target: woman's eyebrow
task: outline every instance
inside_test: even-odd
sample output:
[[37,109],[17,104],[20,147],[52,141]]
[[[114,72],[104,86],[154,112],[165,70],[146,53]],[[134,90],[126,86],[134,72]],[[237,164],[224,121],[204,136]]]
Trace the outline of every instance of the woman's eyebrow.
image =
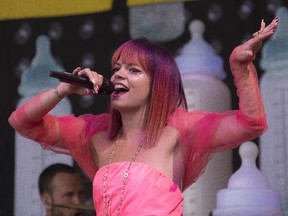
[[127,66],[133,66],[141,68],[144,68],[140,65],[135,63],[128,63]]

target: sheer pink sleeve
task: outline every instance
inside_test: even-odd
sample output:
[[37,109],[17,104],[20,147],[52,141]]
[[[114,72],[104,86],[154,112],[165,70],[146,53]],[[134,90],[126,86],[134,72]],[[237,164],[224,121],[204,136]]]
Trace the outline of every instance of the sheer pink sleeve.
[[236,57],[240,53],[245,53],[243,46],[238,46],[232,53],[230,57],[230,62],[231,68],[234,78],[234,83],[237,89],[237,94],[239,98],[239,110],[231,111],[224,113],[212,113],[196,111],[188,112],[183,109],[178,109],[168,118],[168,124],[176,128],[179,132],[179,140],[183,155],[186,169],[183,184],[184,189],[197,180],[197,179],[204,171],[207,164],[213,153],[235,148],[244,142],[254,139],[260,136],[267,128],[266,118],[261,95],[258,85],[258,79],[256,70],[253,64],[250,60],[240,62]]
[[234,145],[227,140],[222,142],[216,143],[213,140],[220,124],[223,119],[229,116],[235,114],[232,112],[228,112],[224,114],[212,113],[205,112],[199,111],[195,111],[189,112],[183,109],[177,109],[174,113],[169,119],[168,124],[174,127],[178,130],[179,134],[179,143],[181,147],[185,164],[185,175],[183,181],[183,191],[190,185],[197,180],[199,176],[203,173],[208,162],[214,152],[222,150],[223,151],[229,149],[235,148],[239,143],[240,145],[240,140],[230,140],[234,142]]
[[97,167],[90,149],[90,140],[91,136],[99,131],[107,129],[109,118],[109,114],[96,115],[88,114],[77,117],[72,115],[61,117],[56,117],[47,113],[41,120],[30,119],[25,110],[25,105],[32,103],[39,109],[45,109],[45,107],[41,104],[39,99],[40,95],[29,101],[13,112],[9,118],[9,122],[14,129],[23,136],[41,144],[41,146],[45,149],[51,150],[57,153],[62,153],[71,155],[91,180],[92,180],[98,168]]
[[[168,124],[176,128],[179,132],[179,140],[183,154],[186,169],[183,184],[184,189],[197,180],[197,179],[204,171],[207,164],[213,153],[219,151],[223,151],[235,148],[244,142],[254,139],[261,135],[267,128],[265,114],[260,92],[258,87],[258,83],[256,71],[252,63],[247,65],[246,65],[244,73],[235,74],[235,84],[237,88],[237,94],[239,97],[239,104],[240,110],[230,111],[223,113],[211,113],[200,111],[195,111],[189,112],[183,109],[178,109],[168,118]],[[240,67],[236,69],[244,69]]]
[[[197,180],[199,176],[203,173],[207,164],[214,152],[229,150],[237,147],[244,142],[256,138],[263,131],[262,124],[255,120],[254,125],[251,119],[248,125],[243,126],[242,122],[246,123],[246,120],[242,121],[238,111],[229,111],[225,113],[212,113],[197,111],[189,112],[183,109],[177,109],[169,119],[168,124],[176,128],[179,133],[179,141],[183,154],[186,169],[183,181],[183,189],[186,189],[190,185]],[[231,128],[227,125],[224,127],[220,125],[224,123],[226,124],[231,120]],[[223,134],[222,138],[219,138],[219,134]],[[237,124],[234,123],[235,120],[240,122]],[[249,130],[246,126],[252,127]]]
[[65,145],[71,155],[80,167],[92,181],[95,174],[98,169],[97,165],[93,157],[93,153],[90,148],[90,140],[93,135],[98,132],[103,130],[107,130],[108,126],[109,118],[109,114],[94,115],[90,114],[86,114],[78,117],[70,116],[62,117],[58,118],[58,123],[60,128],[60,132],[62,139],[62,141]]
[[59,128],[55,117],[51,115],[47,114],[40,119],[34,119],[30,118],[25,110],[27,105],[34,105],[35,109],[44,110],[42,111],[47,113],[51,110],[46,109],[46,108],[40,101],[41,95],[45,92],[42,92],[37,96],[28,101],[20,107],[13,112],[10,116],[8,120],[11,126],[19,133],[23,136],[27,138],[35,141],[41,144],[44,149],[49,149],[54,151],[58,153],[69,153],[65,149],[63,145],[57,142],[59,135]]

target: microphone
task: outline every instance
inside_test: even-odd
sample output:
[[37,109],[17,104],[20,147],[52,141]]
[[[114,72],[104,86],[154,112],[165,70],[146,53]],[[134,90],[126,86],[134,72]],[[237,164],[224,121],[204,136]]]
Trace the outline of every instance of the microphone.
[[[62,82],[64,82],[80,86],[91,89],[93,89],[93,84],[89,79],[88,77],[83,77],[74,75],[68,72],[61,72],[50,70],[50,77],[57,78]],[[98,94],[110,94],[114,92],[115,88],[114,83],[111,81],[105,78],[103,78],[103,82],[99,89]]]

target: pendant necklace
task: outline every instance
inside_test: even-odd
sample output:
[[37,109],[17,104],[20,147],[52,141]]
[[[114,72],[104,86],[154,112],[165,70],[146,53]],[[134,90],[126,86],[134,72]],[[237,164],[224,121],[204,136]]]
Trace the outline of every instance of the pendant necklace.
[[[110,155],[108,164],[107,164],[105,172],[103,178],[103,195],[104,215],[106,216],[110,216],[110,212],[111,204],[112,201],[110,197],[107,196],[107,192],[106,185],[110,169],[110,165],[112,162],[113,157],[115,153],[118,143],[119,136],[116,141],[112,151]],[[139,145],[136,151],[133,155],[123,175],[123,183],[121,187],[121,192],[117,209],[117,216],[119,216],[120,215],[120,211],[123,199],[123,195],[126,187],[127,181],[129,174],[129,170],[132,164],[142,148],[143,144]]]

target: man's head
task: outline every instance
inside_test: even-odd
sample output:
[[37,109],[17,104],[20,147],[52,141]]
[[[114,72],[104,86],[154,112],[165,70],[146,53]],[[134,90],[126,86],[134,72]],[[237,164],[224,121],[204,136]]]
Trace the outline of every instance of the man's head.
[[56,207],[58,205],[85,204],[85,187],[81,177],[77,170],[72,167],[68,165],[58,163],[51,165],[44,170],[40,175],[38,183],[41,200],[46,209],[47,216],[75,216],[78,212],[76,209]]

